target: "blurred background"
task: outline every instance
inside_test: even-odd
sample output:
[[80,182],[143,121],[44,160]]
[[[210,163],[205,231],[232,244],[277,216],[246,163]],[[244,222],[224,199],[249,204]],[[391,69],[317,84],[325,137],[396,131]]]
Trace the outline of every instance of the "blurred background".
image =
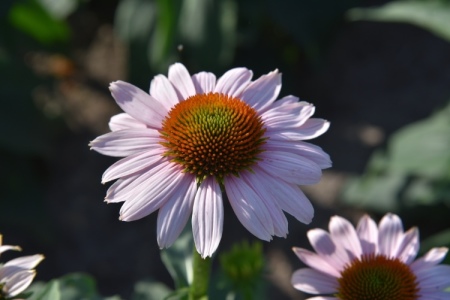
[[[94,276],[100,295],[120,295],[128,300],[139,280],[153,278],[173,287],[171,277],[162,264],[156,238],[156,214],[131,223],[117,221],[120,204],[105,204],[103,200],[107,187],[100,184],[102,172],[116,160],[88,150],[88,142],[108,131],[107,124],[111,116],[120,112],[108,90],[110,81],[125,80],[148,91],[151,78],[158,73],[167,74],[168,65],[178,61],[184,63],[192,74],[204,70],[213,71],[218,77],[229,68],[243,66],[253,70],[255,78],[277,68],[284,74],[281,96],[292,94],[316,105],[316,117],[328,119],[331,123],[330,131],[312,142],[322,147],[332,157],[333,167],[325,171],[321,183],[304,189],[317,209],[312,224],[304,225],[288,216],[290,233],[286,239],[276,238],[263,246],[266,257],[265,287],[267,299],[304,299],[305,295],[290,286],[291,272],[303,266],[291,251],[291,246],[310,247],[305,235],[310,228],[327,228],[329,217],[338,214],[355,222],[365,212],[377,219],[389,211],[399,214],[406,228],[419,225],[423,252],[434,246],[450,246],[450,1],[442,0],[419,1],[305,0],[266,1],[246,0],[1,0],[0,5],[0,231],[6,244],[21,245],[25,254],[43,253],[47,258],[38,267],[37,279],[45,281],[73,272],[85,272]],[[235,241],[252,240],[227,205],[223,236],[218,252],[228,250]]]

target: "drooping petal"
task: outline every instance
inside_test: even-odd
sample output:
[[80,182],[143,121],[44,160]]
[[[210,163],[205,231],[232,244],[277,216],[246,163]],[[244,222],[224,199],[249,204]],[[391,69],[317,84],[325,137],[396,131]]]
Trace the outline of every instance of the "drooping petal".
[[328,121],[322,119],[312,118],[306,121],[303,125],[298,128],[285,130],[286,129],[275,129],[267,128],[266,134],[270,136],[271,139],[280,140],[291,140],[295,141],[306,140],[312,139],[321,135],[327,131],[330,125]]
[[197,250],[203,258],[210,256],[214,253],[218,246],[222,236],[223,224],[223,206],[221,190],[219,185],[214,178],[211,177],[203,180],[195,196],[192,218],[192,226],[195,245]]
[[268,128],[272,131],[277,130],[283,130],[298,129],[307,122],[310,117],[314,114],[315,108],[312,104],[296,103],[292,103],[277,108],[273,108],[268,110],[261,114],[261,118],[267,128]]
[[190,174],[185,174],[183,179],[180,183],[176,190],[162,207],[159,209],[157,223],[157,240],[160,248],[166,248],[172,245],[184,228],[191,214],[197,188],[197,184],[194,176]]
[[142,129],[127,129],[111,132],[98,137],[90,143],[91,149],[105,155],[117,157],[123,157],[132,155],[154,148],[159,148],[162,146],[158,143],[161,141],[158,131],[148,128]]
[[278,197],[274,197],[270,188],[271,182],[274,179],[269,176],[264,176],[264,174],[259,172],[251,172],[247,171],[240,174],[240,178],[246,182],[259,196],[261,201],[266,207],[269,212],[274,228],[274,235],[281,237],[286,237],[288,230],[288,223],[286,218],[277,200]]
[[322,172],[320,167],[318,165],[306,158],[289,152],[275,151],[266,151],[260,154],[261,161],[257,162],[259,166],[272,176],[277,177],[290,183],[302,185],[314,184],[320,181]]
[[112,165],[103,173],[102,180],[103,183],[122,177],[132,174],[155,164],[163,157],[164,150],[162,147],[160,148],[151,149],[147,151],[128,156],[118,161]]
[[158,209],[172,196],[181,182],[183,181],[186,174],[182,173],[182,169],[177,165],[166,160],[162,160],[158,165],[148,171],[149,174],[147,180],[143,182],[122,206],[120,212],[120,220],[125,221],[134,221],[146,216]]
[[110,203],[115,203],[122,202],[126,200],[134,193],[135,189],[139,188],[139,185],[146,180],[147,180],[149,175],[151,175],[151,172],[146,172],[151,169],[151,166],[144,169],[137,173],[120,178],[109,187],[105,198],[105,202]]
[[274,232],[273,224],[271,220],[270,213],[265,206],[261,204],[257,193],[243,181],[231,175],[225,178],[225,188],[228,198],[233,209],[240,222],[242,223],[244,227],[257,237],[263,240],[270,241]]
[[[17,251],[21,251],[21,248],[18,246],[7,245],[4,245],[0,246],[0,254],[4,252],[12,250]],[[0,242],[1,240],[1,234],[0,236]]]
[[252,71],[245,68],[235,68],[228,71],[219,78],[213,92],[222,93],[234,97],[238,97],[247,86],[251,79],[253,75]]
[[200,72],[192,76],[192,80],[196,89],[197,94],[201,94],[213,92],[216,84],[216,77],[213,73],[205,72]]
[[34,270],[23,270],[15,274],[4,283],[3,290],[5,293],[7,298],[11,298],[16,296],[23,292],[31,283],[36,274]]
[[331,237],[335,243],[340,245],[347,250],[352,260],[358,258],[362,255],[362,250],[360,242],[355,229],[351,223],[347,220],[341,217],[337,216],[333,216],[330,221],[329,225],[329,229]]
[[178,95],[180,101],[187,99],[191,96],[195,95],[196,91],[192,80],[190,75],[188,71],[184,65],[180,63],[175,63],[169,67],[168,78],[175,88]]
[[6,263],[5,263],[3,267],[10,266],[12,266],[24,269],[32,269],[36,267],[44,258],[44,256],[39,254],[35,254],[37,255],[24,256],[10,260]]
[[421,270],[430,268],[442,262],[444,259],[448,251],[448,248],[444,247],[440,247],[438,248],[433,248],[431,249],[422,257],[413,262],[410,266],[413,271],[416,272]]
[[304,268],[298,270],[293,273],[291,280],[292,285],[297,289],[304,292],[311,294],[331,294],[337,292],[338,283],[336,278],[317,271],[313,269]]
[[380,254],[382,254],[390,258],[395,255],[399,245],[403,236],[403,226],[400,218],[396,215],[389,213],[384,216],[380,222],[379,227],[379,242],[378,242]]
[[298,248],[294,247],[293,250],[294,252],[301,261],[308,266],[325,274],[328,274],[336,278],[340,278],[340,273],[334,266],[329,264],[324,258],[319,255],[315,253],[302,248]]
[[108,124],[111,131],[116,131],[126,129],[138,128],[142,128],[143,129],[148,127],[143,123],[135,119],[128,114],[126,113],[121,113],[111,117],[109,124]]
[[284,151],[293,153],[304,157],[317,164],[321,169],[325,169],[331,167],[332,163],[329,155],[323,151],[320,147],[306,142],[295,141],[285,141],[273,140],[269,138],[266,143],[262,146],[265,150],[274,151]]
[[374,254],[378,252],[378,228],[376,224],[368,215],[364,215],[360,220],[357,226],[357,233],[359,237],[361,244],[363,254]]
[[327,261],[331,265],[338,271],[342,271],[345,266],[350,262],[350,258],[347,252],[340,245],[335,243],[329,234],[325,231],[321,229],[313,229],[308,231],[307,235],[309,240],[315,251]]
[[437,265],[432,268],[415,272],[415,274],[419,283],[420,290],[441,291],[449,287],[450,285],[450,265]]
[[135,119],[155,129],[160,129],[162,121],[168,111],[161,103],[137,87],[128,83],[121,81],[117,81],[110,84],[110,90],[117,104],[127,113]]
[[163,75],[156,75],[152,80],[150,86],[150,95],[160,102],[166,109],[166,111],[171,111],[172,107],[179,103],[179,98],[171,82]]
[[253,107],[256,111],[260,111],[267,107],[275,101],[281,89],[281,74],[276,70],[274,71],[262,76],[256,80],[250,83],[242,93],[240,99],[244,100],[249,106]]

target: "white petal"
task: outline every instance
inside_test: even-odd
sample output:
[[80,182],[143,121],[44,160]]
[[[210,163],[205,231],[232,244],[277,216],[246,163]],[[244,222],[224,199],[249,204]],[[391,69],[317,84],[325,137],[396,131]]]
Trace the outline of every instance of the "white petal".
[[111,131],[115,131],[119,130],[135,128],[147,128],[147,126],[143,123],[135,119],[128,114],[126,113],[121,113],[111,117],[109,124],[109,127]]
[[138,172],[148,167],[158,163],[163,157],[164,150],[161,146],[160,148],[153,149],[123,158],[112,165],[103,173],[102,180],[103,183]]
[[276,200],[281,209],[295,217],[298,220],[303,223],[308,224],[311,222],[314,215],[314,209],[311,203],[297,185],[295,185],[288,183],[283,180],[278,180],[269,175],[259,166],[254,166],[253,169],[255,173],[262,174],[267,178],[264,183],[272,197]]
[[350,263],[350,258],[344,248],[340,247],[340,245],[335,243],[332,239],[330,235],[326,231],[317,228],[308,231],[307,235],[309,240],[315,251],[327,261],[331,265],[338,271],[342,271],[347,264]]
[[313,269],[308,268],[304,268],[298,270],[293,273],[291,280],[292,285],[298,290],[311,294],[331,294],[337,292],[338,283],[336,278],[317,271]]
[[151,174],[151,166],[142,170],[139,173],[126,176],[119,179],[113,184],[109,188],[106,194],[105,202],[110,203],[115,203],[122,202],[128,199],[133,193],[138,186],[143,182],[148,179]]
[[150,95],[152,96],[157,100],[165,107],[168,112],[178,103],[179,103],[179,99],[177,94],[173,86],[169,80],[163,75],[157,75],[152,79],[150,87]]
[[398,248],[397,252],[395,256],[406,264],[409,265],[414,260],[417,255],[420,246],[419,237],[419,233],[418,229],[414,227],[407,231],[404,235],[403,239]]
[[213,73],[205,72],[202,72],[195,74],[192,76],[192,80],[196,89],[197,94],[202,94],[206,93],[213,92],[216,84],[216,77]]
[[266,207],[269,212],[272,222],[274,226],[274,235],[281,237],[286,237],[288,230],[288,223],[286,218],[283,212],[278,203],[279,196],[274,196],[270,187],[271,183],[274,179],[273,177],[265,175],[261,172],[251,172],[247,171],[241,173],[240,176],[259,196],[261,201]]
[[219,78],[215,87],[214,92],[221,93],[234,97],[238,97],[241,93],[247,86],[251,79],[253,75],[251,71],[245,68],[235,68],[228,71]]
[[23,270],[13,275],[9,280],[4,283],[3,290],[5,293],[7,298],[11,298],[14,297],[24,291],[31,283],[36,274],[34,270]]
[[443,261],[448,251],[448,248],[444,247],[439,247],[441,248],[433,248],[428,251],[424,256],[415,261],[410,265],[411,269],[415,272],[421,270],[430,268],[438,264]]
[[169,67],[168,78],[175,88],[175,89],[178,94],[180,101],[187,99],[187,98],[196,94],[196,91],[190,75],[188,71],[184,65],[180,63],[175,63]]
[[6,263],[5,263],[3,267],[9,266],[13,266],[24,269],[32,269],[36,267],[44,258],[44,256],[39,254],[34,255],[26,256],[16,258],[11,260]]
[[117,81],[110,84],[110,90],[118,105],[127,113],[135,119],[155,129],[160,129],[163,118],[165,117],[168,111],[161,103],[137,87],[128,83],[121,81]]
[[177,189],[179,184],[183,181],[186,174],[182,173],[182,169],[176,164],[164,160],[149,171],[148,179],[141,184],[139,186],[122,206],[120,212],[120,220],[125,221],[132,221],[140,219],[148,215],[161,207],[171,196]]
[[179,236],[186,224],[191,214],[195,195],[197,188],[197,184],[194,175],[188,174],[184,174],[184,177],[177,187],[175,192],[171,196],[163,206],[159,209],[157,223],[157,240],[160,248],[166,248],[172,245],[173,243]]
[[259,111],[267,107],[275,101],[278,96],[281,89],[281,74],[276,70],[274,71],[262,76],[256,80],[250,83],[243,92],[240,97],[243,100],[249,105],[256,110]]
[[329,228],[330,234],[332,238],[335,243],[340,245],[347,250],[352,260],[358,258],[362,255],[362,251],[360,242],[355,229],[351,223],[347,220],[339,216],[335,216],[330,219]]
[[282,140],[292,140],[296,141],[301,140],[307,140],[315,138],[321,135],[328,130],[330,125],[328,121],[322,119],[312,118],[306,121],[303,125],[298,128],[292,129],[277,129],[267,128],[266,134],[270,135],[271,139]]
[[272,176],[277,177],[293,184],[305,185],[312,184],[319,182],[322,174],[321,169],[318,165],[304,157],[289,152],[275,151],[265,151],[258,156],[262,159],[258,163],[259,166]]
[[334,297],[318,296],[314,297],[307,298],[304,300],[339,300],[338,298]]
[[[21,250],[20,246],[5,245],[1,245],[3,246],[0,246],[0,254],[7,251],[12,250],[17,251],[21,251]],[[0,243],[1,241],[1,234],[0,236]]]
[[243,225],[248,230],[257,237],[263,240],[270,241],[274,232],[273,224],[271,220],[270,213],[265,206],[260,203],[259,195],[242,180],[232,175],[225,177],[224,183],[226,192],[230,203],[237,217]]
[[261,114],[261,118],[265,125],[272,130],[284,130],[295,129],[299,128],[307,122],[310,117],[314,114],[315,108],[314,106],[308,103],[306,104],[297,102],[299,103],[293,103],[278,107],[272,108],[268,110]]
[[357,226],[357,233],[359,237],[361,244],[362,250],[364,254],[374,254],[378,252],[378,228],[376,224],[368,215],[364,215],[360,220]]
[[331,167],[332,163],[329,155],[323,151],[320,147],[306,142],[294,141],[284,140],[286,141],[272,140],[269,135],[267,142],[262,146],[264,150],[273,151],[284,151],[289,152],[305,157],[315,163],[321,168],[323,169]]
[[213,254],[217,248],[221,239],[223,227],[223,206],[221,190],[219,185],[213,177],[209,177],[202,182],[195,196],[192,219],[192,226],[195,245],[197,250],[201,255],[203,259]]
[[379,227],[379,242],[378,242],[380,254],[382,254],[390,258],[394,257],[401,241],[403,237],[403,226],[400,218],[396,215],[389,213],[384,216],[380,222]]
[[301,261],[308,266],[321,272],[327,274],[336,278],[340,278],[340,272],[334,267],[327,262],[324,258],[317,254],[302,248],[298,248],[294,247],[293,250],[294,252]]
[[161,142],[158,131],[148,128],[143,129],[127,129],[111,132],[98,137],[90,143],[91,149],[105,155],[119,157],[123,157],[135,154],[153,148],[161,148],[160,142]]

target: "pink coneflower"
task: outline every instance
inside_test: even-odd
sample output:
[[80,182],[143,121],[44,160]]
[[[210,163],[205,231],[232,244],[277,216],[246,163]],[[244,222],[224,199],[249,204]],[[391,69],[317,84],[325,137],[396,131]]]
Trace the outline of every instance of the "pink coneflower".
[[[38,255],[25,256],[13,259],[0,266],[0,299],[13,299],[25,290],[30,285],[36,274],[34,268],[44,259],[44,255]],[[6,251],[11,250],[19,251],[22,249],[18,246],[2,245],[2,235],[0,235],[0,254]]]
[[253,234],[263,240],[271,240],[273,235],[285,237],[289,229],[283,210],[291,214],[303,223],[309,223],[313,216],[313,208],[298,186],[317,183],[321,177],[321,169],[330,167],[331,163],[328,155],[318,147],[302,141],[317,137],[328,129],[329,124],[326,120],[310,118],[314,112],[314,106],[290,95],[276,101],[281,87],[281,74],[276,70],[251,82],[252,72],[245,68],[231,69],[216,81],[215,75],[203,71],[191,76],[182,64],[176,63],[169,68],[168,78],[159,74],[152,80],[149,94],[126,82],[119,81],[111,83],[110,90],[117,103],[125,112],[112,117],[109,125],[112,132],[101,136],[90,143],[92,149],[109,156],[126,157],[113,164],[103,175],[102,182],[119,179],[108,189],[106,202],[124,202],[120,212],[120,220],[131,221],[139,219],[159,209],[157,225],[157,237],[160,248],[169,247],[180,234],[192,212],[192,223],[195,245],[202,257],[211,256],[221,240],[223,221],[223,202],[222,192],[226,192],[229,201],[240,222]]
[[312,300],[329,300],[333,299],[352,300],[429,300],[450,299],[450,293],[444,291],[450,284],[450,265],[437,265],[445,258],[448,248],[433,248],[421,258],[415,260],[419,249],[419,232],[415,227],[405,232],[400,218],[393,214],[386,214],[378,226],[369,216],[362,217],[356,229],[346,219],[336,216],[331,219],[329,225],[329,233],[321,229],[313,229],[308,232],[308,237],[316,253],[300,248],[293,249],[297,256],[309,267],[297,270],[292,277],[292,284],[297,289],[310,294],[324,294],[330,296],[318,296],[307,299]]

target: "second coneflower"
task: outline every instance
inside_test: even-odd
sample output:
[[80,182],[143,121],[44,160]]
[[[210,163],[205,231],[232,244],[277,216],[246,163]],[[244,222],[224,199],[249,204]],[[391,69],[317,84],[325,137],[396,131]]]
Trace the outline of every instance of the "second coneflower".
[[191,76],[182,64],[176,63],[169,68],[168,78],[163,75],[156,76],[151,82],[149,94],[130,84],[121,81],[113,82],[109,88],[117,103],[125,112],[111,118],[110,127],[112,131],[95,139],[90,145],[96,151],[109,156],[126,157],[113,164],[103,175],[102,182],[118,179],[107,191],[106,202],[124,202],[120,212],[120,219],[124,221],[137,220],[159,209],[157,225],[158,242],[161,248],[170,246],[181,232],[192,213],[192,223],[195,245],[202,257],[211,256],[218,246],[222,235],[223,217],[223,203],[222,192],[226,192],[231,205],[240,222],[253,234],[263,240],[269,240],[274,236],[286,236],[288,228],[284,210],[304,223],[309,223],[313,216],[313,207],[297,185],[317,184],[321,177],[321,170],[331,166],[329,156],[318,147],[302,141],[317,137],[328,129],[330,123],[321,119],[310,118],[314,112],[314,106],[290,95],[276,101],[281,87],[281,75],[277,70],[252,81],[252,72],[245,68],[231,69],[216,81],[215,75],[203,71]]

